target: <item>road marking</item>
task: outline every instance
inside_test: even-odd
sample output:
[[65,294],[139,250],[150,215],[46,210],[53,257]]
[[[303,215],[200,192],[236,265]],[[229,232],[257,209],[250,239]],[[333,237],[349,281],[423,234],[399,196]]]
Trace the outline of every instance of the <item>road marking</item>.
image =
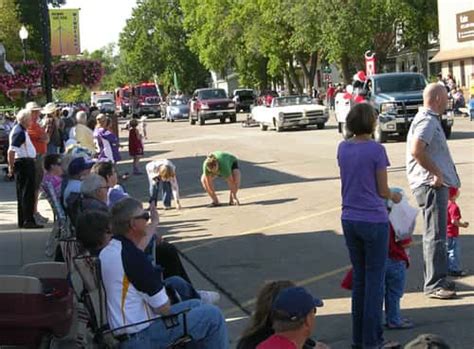
[[[342,267],[341,267],[325,273],[314,276],[313,277],[296,282],[296,285],[301,286],[305,286],[309,284],[313,283],[338,274],[346,271],[350,269],[352,265],[347,265]],[[245,308],[252,306],[256,303],[256,297],[246,301],[241,306]],[[224,311],[226,315],[232,314],[236,312],[241,311],[241,309],[237,307],[233,307]]]
[[254,229],[249,230],[235,235],[215,240],[213,240],[199,244],[193,246],[182,250],[183,254],[184,253],[200,248],[204,247],[235,238],[245,235],[253,234],[287,225],[305,220],[340,210],[340,206],[337,207],[303,216],[269,225],[262,227]]

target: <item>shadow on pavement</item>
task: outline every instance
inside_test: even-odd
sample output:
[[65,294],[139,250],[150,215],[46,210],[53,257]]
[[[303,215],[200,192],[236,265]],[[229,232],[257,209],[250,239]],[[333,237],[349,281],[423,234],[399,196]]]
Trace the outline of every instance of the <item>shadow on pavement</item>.
[[455,140],[470,139],[474,138],[474,132],[470,131],[453,131],[451,135],[450,140]]

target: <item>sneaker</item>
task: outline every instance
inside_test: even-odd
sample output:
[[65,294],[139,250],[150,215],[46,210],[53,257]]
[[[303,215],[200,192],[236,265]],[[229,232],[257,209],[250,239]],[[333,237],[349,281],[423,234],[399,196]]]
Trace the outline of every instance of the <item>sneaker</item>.
[[449,276],[456,277],[463,277],[467,276],[467,272],[463,270],[459,270],[457,271],[449,271],[448,274]]
[[216,304],[219,302],[220,298],[220,294],[217,292],[211,291],[199,290],[197,291],[203,303],[208,304]]
[[48,218],[43,216],[38,212],[37,211],[34,215],[34,219],[37,224],[46,224],[49,220]]
[[37,224],[34,222],[27,222],[23,224],[23,228],[26,229],[41,229],[45,227],[42,225]]
[[406,319],[402,319],[402,321],[401,322],[397,324],[391,323],[387,323],[386,325],[387,329],[394,330],[398,330],[411,329],[415,326],[414,325],[410,320]]
[[428,297],[436,299],[452,299],[456,297],[456,293],[455,291],[443,288],[439,288],[434,291],[428,294]]

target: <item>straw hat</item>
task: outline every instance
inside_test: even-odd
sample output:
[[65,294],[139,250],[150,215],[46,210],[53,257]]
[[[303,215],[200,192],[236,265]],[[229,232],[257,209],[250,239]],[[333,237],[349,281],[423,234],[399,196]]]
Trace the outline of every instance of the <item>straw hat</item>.
[[42,109],[40,105],[37,103],[33,101],[29,102],[28,102],[25,107],[27,110],[34,111],[40,110]]
[[51,102],[47,104],[46,104],[44,108],[41,111],[42,114],[49,114],[53,113],[58,110],[58,109],[55,103]]

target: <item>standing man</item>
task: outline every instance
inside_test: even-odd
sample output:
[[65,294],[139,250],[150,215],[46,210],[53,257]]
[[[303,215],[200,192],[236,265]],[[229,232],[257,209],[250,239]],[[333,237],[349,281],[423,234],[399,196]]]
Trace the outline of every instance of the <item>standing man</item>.
[[26,130],[30,127],[32,120],[29,110],[23,109],[17,113],[17,123],[12,130],[10,134],[8,157],[8,165],[9,175],[15,175],[18,206],[18,226],[21,228],[30,229],[43,228],[43,226],[36,223],[33,217],[35,200],[35,165],[36,151]]
[[27,132],[36,151],[35,168],[35,193],[34,216],[35,222],[39,224],[43,224],[47,223],[48,219],[40,214],[37,209],[39,193],[39,189],[43,178],[44,170],[44,156],[46,155],[49,139],[48,135],[39,122],[39,118],[41,114],[41,107],[35,102],[28,102],[26,105],[26,109],[30,111],[31,117],[31,123],[27,130]]
[[424,260],[424,293],[432,298],[449,299],[456,296],[454,283],[447,280],[448,269],[446,243],[447,223],[448,187],[460,188],[460,181],[452,158],[449,151],[445,135],[441,125],[441,117],[447,106],[448,97],[446,89],[438,83],[430,83],[423,92],[424,105],[414,118],[409,131],[407,140],[406,159],[407,175],[410,186],[422,211],[424,220],[423,252]]

